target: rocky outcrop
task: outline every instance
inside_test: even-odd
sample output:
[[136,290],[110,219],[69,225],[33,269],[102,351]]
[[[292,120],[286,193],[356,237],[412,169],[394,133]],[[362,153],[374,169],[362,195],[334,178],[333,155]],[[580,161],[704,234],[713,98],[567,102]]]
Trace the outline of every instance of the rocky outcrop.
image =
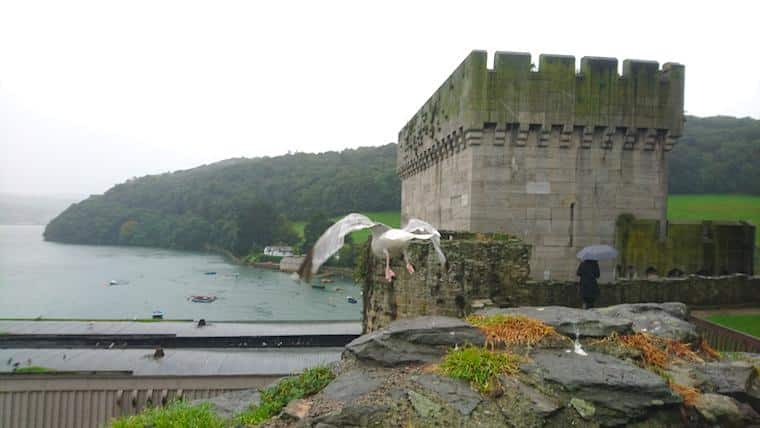
[[194,400],[189,404],[194,405],[206,402],[210,403],[212,410],[223,418],[232,418],[233,416],[246,410],[252,405],[258,405],[260,402],[260,394],[258,390],[254,389],[248,389],[246,390],[234,391],[225,393],[211,398]]
[[[455,347],[470,344],[482,346],[485,340],[479,330],[459,319],[443,317],[425,317],[394,322],[385,329],[360,337],[347,346],[342,361],[333,368],[335,379],[316,395],[291,401],[278,416],[262,425],[272,427],[387,427],[410,426],[521,427],[563,426],[590,427],[628,425],[654,427],[682,426],[686,421],[694,426],[751,426],[760,420],[756,410],[760,409],[760,385],[755,367],[756,361],[718,361],[703,353],[700,358],[670,360],[665,371],[648,369],[641,353],[598,352],[594,344],[603,343],[615,347],[615,337],[599,340],[601,336],[636,331],[638,324],[660,319],[660,332],[689,331],[672,320],[685,321],[685,307],[677,304],[657,305],[624,305],[597,311],[585,311],[558,307],[487,310],[482,313],[505,313],[541,319],[569,336],[576,336],[567,326],[574,322],[579,325],[579,342],[565,341],[561,350],[554,344],[538,342],[533,346],[508,350],[520,353],[522,361],[516,371],[497,376],[486,394],[474,389],[468,382],[447,377],[439,368],[441,357]],[[259,397],[240,392],[246,407]],[[215,408],[225,411],[234,407],[225,403],[225,396]]]
[[709,424],[722,427],[730,428],[734,427],[737,428],[746,426],[742,413],[737,402],[730,397],[717,394],[707,393],[701,395],[695,404],[695,408],[704,418]]
[[563,391],[572,396],[593,403],[597,409],[597,421],[606,426],[623,424],[632,419],[640,418],[650,412],[652,408],[681,403],[681,399],[672,392],[665,381],[655,374],[625,361],[603,354],[590,352],[585,357],[572,352],[551,350],[541,350],[531,355],[532,361],[522,369],[537,379],[561,386]]
[[474,314],[487,316],[499,314],[519,316],[524,316],[540,320],[556,329],[560,333],[572,337],[605,337],[613,333],[624,334],[631,332],[633,321],[617,317],[606,316],[593,310],[587,310],[558,306],[549,306],[547,307],[490,308],[479,310]]
[[711,392],[728,395],[746,394],[749,393],[754,380],[757,378],[757,372],[755,366],[745,361],[723,361],[719,362],[709,362],[703,365],[694,367],[702,381],[702,389]]
[[594,310],[603,316],[615,318],[622,320],[631,321],[633,332],[644,332],[658,336],[685,342],[695,342],[698,336],[695,326],[687,321],[688,315],[688,309],[683,303],[670,302],[659,304],[655,303],[623,304]]
[[352,354],[359,360],[369,360],[387,366],[409,363],[431,362],[439,360],[448,348],[468,344],[483,345],[485,340],[483,334],[476,328],[460,319],[448,317],[434,316],[427,316],[417,318],[394,321],[385,328],[357,338],[346,346],[346,351]]
[[481,395],[473,390],[466,382],[432,374],[425,374],[413,379],[423,389],[437,395],[440,399],[466,417],[472,412],[482,400]]
[[373,369],[368,368],[366,369],[352,369],[344,372],[331,382],[322,392],[324,398],[332,401],[351,402],[356,400],[362,396],[380,388],[386,379],[387,373]]

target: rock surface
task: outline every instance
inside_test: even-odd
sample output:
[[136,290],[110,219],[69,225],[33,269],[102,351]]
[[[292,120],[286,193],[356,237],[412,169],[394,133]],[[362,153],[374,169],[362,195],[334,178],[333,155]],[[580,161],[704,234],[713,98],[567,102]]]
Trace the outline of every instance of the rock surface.
[[430,418],[438,414],[444,409],[439,405],[423,395],[412,390],[408,391],[408,392],[409,401],[416,412],[423,418]]
[[325,399],[336,401],[351,402],[370,392],[377,390],[385,382],[384,373],[376,370],[369,370],[353,369],[341,374],[335,379],[324,389],[322,393]]
[[283,416],[295,420],[302,420],[307,416],[311,406],[311,401],[304,399],[291,400],[282,411]]
[[726,361],[724,362],[709,362],[701,366],[696,366],[696,370],[703,380],[703,390],[714,393],[731,395],[748,393],[754,380],[757,376],[757,372],[752,364],[742,361]]
[[579,414],[583,418],[588,420],[592,419],[596,412],[596,410],[592,403],[575,397],[570,400],[570,404]]
[[694,406],[709,424],[716,424],[721,427],[742,427],[746,426],[742,413],[736,401],[730,397],[710,393],[700,395]]
[[354,427],[383,426],[382,422],[384,414],[389,411],[389,407],[384,405],[351,405],[334,412],[319,416],[311,420],[309,426],[326,428],[331,427]]
[[434,316],[426,316],[417,318],[394,321],[388,327],[357,338],[346,346],[346,350],[361,360],[371,360],[383,365],[391,366],[405,363],[426,362],[437,361],[446,351],[450,347],[467,344],[484,345],[484,335],[476,328],[460,319],[448,317]]
[[685,304],[673,302],[659,304],[653,303],[623,304],[594,310],[601,315],[631,321],[634,332],[646,332],[658,336],[685,342],[695,342],[698,337],[695,326],[688,322],[688,309]]
[[211,404],[212,410],[220,416],[226,418],[231,418],[236,414],[240,413],[246,410],[252,405],[258,405],[260,402],[260,392],[256,389],[247,389],[244,390],[228,392],[211,398],[197,399],[190,402],[191,405],[196,405],[207,402]]
[[604,315],[592,310],[587,310],[557,306],[549,306],[547,307],[490,308],[477,311],[476,315],[494,315],[499,314],[524,316],[540,320],[556,329],[559,333],[574,338],[577,334],[581,337],[605,337],[613,333],[624,334],[631,332],[633,321]]
[[628,422],[630,417],[636,418],[644,415],[654,407],[680,403],[681,399],[672,393],[663,379],[651,372],[629,363],[607,355],[591,352],[585,357],[572,352],[541,350],[531,356],[533,361],[523,366],[524,370],[542,380],[561,385],[569,394],[592,403],[596,406],[607,408],[609,412],[598,412],[597,418],[602,425],[614,425]]
[[480,394],[472,389],[466,382],[432,374],[423,374],[414,380],[423,388],[435,394],[442,400],[465,416],[470,414],[482,400]]
[[502,375],[499,379],[505,390],[505,394],[510,401],[519,400],[523,400],[527,402],[526,408],[530,411],[540,416],[547,416],[559,410],[562,406],[557,400],[546,395],[534,388],[513,377]]

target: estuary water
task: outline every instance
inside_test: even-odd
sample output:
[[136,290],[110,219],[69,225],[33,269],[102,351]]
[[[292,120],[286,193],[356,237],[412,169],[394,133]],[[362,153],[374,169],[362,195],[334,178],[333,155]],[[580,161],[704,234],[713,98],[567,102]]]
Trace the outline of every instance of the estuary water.
[[[42,237],[43,226],[0,226],[0,318],[62,318],[117,319],[149,318],[154,310],[163,310],[165,319],[201,319],[221,321],[360,320],[362,307],[360,289],[350,281],[337,279],[322,290],[295,281],[286,273],[231,264],[219,255],[148,248],[76,245],[45,242]],[[188,297],[193,295],[217,296],[213,303],[192,303]],[[350,295],[360,302],[352,305],[345,299]],[[113,280],[118,285],[108,285]]]

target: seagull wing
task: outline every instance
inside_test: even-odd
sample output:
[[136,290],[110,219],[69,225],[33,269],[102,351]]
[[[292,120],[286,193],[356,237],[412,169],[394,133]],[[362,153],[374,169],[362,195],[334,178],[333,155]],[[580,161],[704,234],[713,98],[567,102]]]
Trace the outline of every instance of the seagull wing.
[[364,215],[353,213],[346,216],[332,225],[322,234],[313,247],[307,254],[298,271],[299,277],[307,281],[310,280],[311,275],[317,272],[320,266],[341,248],[344,244],[344,240],[345,236],[352,232],[372,227],[377,224]]
[[403,230],[412,233],[421,233],[433,235],[429,238],[433,245],[436,253],[442,266],[445,266],[446,262],[446,258],[440,246],[440,232],[432,225],[420,219],[412,218],[407,223]]

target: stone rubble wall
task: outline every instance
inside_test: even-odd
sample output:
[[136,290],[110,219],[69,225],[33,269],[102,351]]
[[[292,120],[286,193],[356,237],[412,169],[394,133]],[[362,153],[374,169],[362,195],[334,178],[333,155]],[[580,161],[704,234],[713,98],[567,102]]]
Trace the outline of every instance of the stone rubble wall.
[[442,231],[441,247],[448,259],[448,271],[441,266],[433,250],[432,243],[412,243],[408,248],[410,258],[416,270],[414,274],[408,274],[402,260],[392,260],[392,268],[397,275],[391,285],[384,279],[384,261],[373,257],[367,244],[364,257],[358,265],[363,276],[364,332],[374,331],[397,319],[411,318],[423,315],[439,315],[461,317],[470,312],[473,301],[486,298],[496,302],[508,302],[509,290],[528,280],[530,269],[528,262],[530,247],[519,240],[506,235],[492,234],[455,233]]
[[[384,261],[372,257],[367,243],[359,268],[362,273],[364,305],[363,328],[365,333],[385,327],[394,320],[429,315],[463,317],[479,309],[482,300],[490,300],[494,306],[562,306],[581,307],[577,282],[531,281],[529,259],[530,247],[516,238],[501,234],[484,234],[442,231],[442,248],[448,259],[448,270],[441,267],[429,243],[414,243],[409,246],[410,258],[417,272],[409,275],[401,260],[392,260],[392,268],[397,276],[391,285],[383,278]],[[600,284],[601,293],[596,305],[600,307],[628,303],[682,302],[693,308],[737,305],[760,305],[760,278],[738,274],[718,277],[704,277],[693,275],[684,278],[627,280]]]
[[654,220],[640,219],[628,215],[619,217],[617,222],[615,244],[620,251],[617,270],[619,278],[632,276],[645,277],[648,270],[653,269],[661,276],[668,276],[671,271],[679,271],[686,274],[721,275],[740,273],[750,275],[754,274],[755,226],[745,221],[669,221],[666,225],[665,237],[661,240],[660,223]]

